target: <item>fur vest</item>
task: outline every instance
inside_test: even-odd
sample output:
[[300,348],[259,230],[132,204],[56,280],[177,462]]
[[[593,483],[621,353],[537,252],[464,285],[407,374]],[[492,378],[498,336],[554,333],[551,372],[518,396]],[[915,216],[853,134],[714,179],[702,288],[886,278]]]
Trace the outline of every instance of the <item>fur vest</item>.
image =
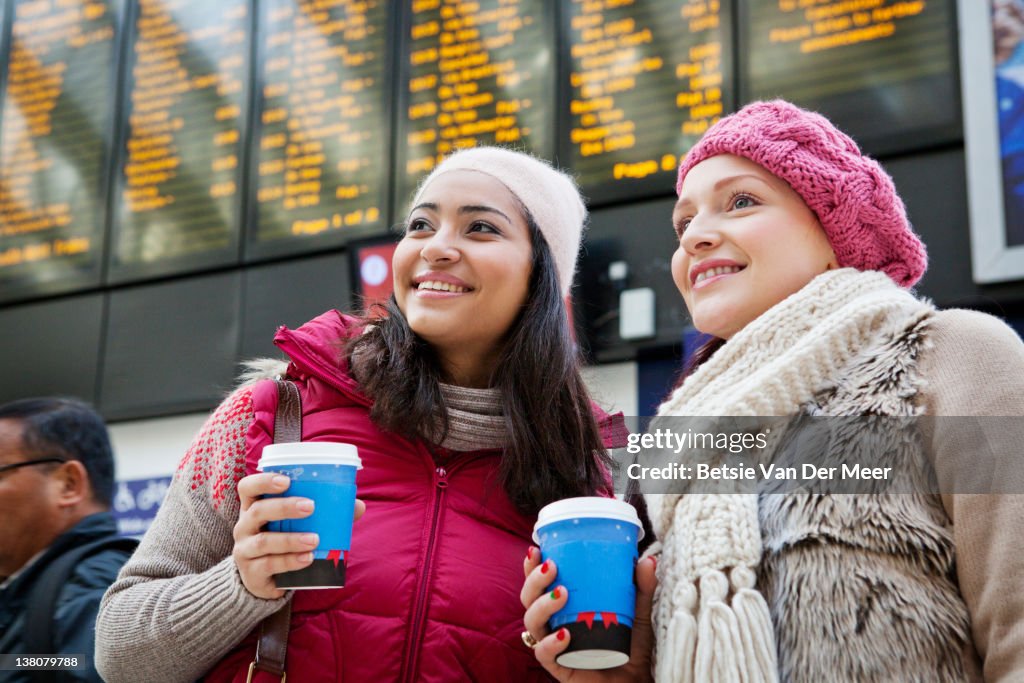
[[[952,536],[939,497],[930,493],[819,495],[797,494],[761,495],[758,500],[763,549],[758,586],[768,603],[776,633],[780,680],[794,683],[829,681],[911,681],[945,683],[964,680],[962,655],[969,632],[968,612],[957,587]],[[911,316],[898,330],[859,353],[831,386],[806,407],[807,414],[917,416],[916,398],[923,379],[917,375],[917,360],[926,344],[931,311]],[[873,463],[904,471],[903,463],[920,463],[926,456],[923,442],[895,439]]]

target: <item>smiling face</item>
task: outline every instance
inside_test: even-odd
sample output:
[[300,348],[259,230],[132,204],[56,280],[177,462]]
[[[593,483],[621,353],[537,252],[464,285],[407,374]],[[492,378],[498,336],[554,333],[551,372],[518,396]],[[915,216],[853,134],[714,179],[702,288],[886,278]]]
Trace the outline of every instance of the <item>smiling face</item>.
[[673,277],[698,330],[726,340],[773,306],[799,290],[818,274],[836,266],[836,257],[816,216],[788,184],[752,161],[733,155],[718,155],[705,160],[693,167],[685,177],[672,219],[680,242],[672,260]]
[[462,170],[441,173],[424,188],[408,217],[406,233],[396,249],[393,260],[395,298],[411,329],[434,347],[449,370],[471,375],[489,375],[510,329],[527,300],[532,263],[532,245],[529,228],[518,200],[500,181],[484,173]]

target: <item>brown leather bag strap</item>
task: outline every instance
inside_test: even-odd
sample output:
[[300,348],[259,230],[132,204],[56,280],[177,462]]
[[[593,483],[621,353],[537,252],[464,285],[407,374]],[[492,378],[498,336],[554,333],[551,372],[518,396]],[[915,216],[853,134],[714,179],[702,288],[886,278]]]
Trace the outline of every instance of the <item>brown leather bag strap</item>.
[[[279,677],[282,683],[286,681],[285,665],[291,614],[291,602],[289,599],[281,609],[267,617],[261,622],[259,639],[255,657],[249,668],[247,683],[251,682],[255,670],[264,671]],[[297,387],[293,382],[281,379],[277,380],[278,402],[275,418],[274,443],[301,442],[301,431],[302,417],[301,398]]]
[[281,609],[265,618],[261,623],[260,634],[255,657],[249,668],[247,683],[251,682],[254,671],[259,670],[280,677],[281,683],[285,683],[286,679],[285,665],[291,614],[291,604],[290,599]]
[[297,386],[289,380],[276,380],[278,395],[278,402],[275,420],[274,443],[288,443],[301,441],[302,413],[301,398]]

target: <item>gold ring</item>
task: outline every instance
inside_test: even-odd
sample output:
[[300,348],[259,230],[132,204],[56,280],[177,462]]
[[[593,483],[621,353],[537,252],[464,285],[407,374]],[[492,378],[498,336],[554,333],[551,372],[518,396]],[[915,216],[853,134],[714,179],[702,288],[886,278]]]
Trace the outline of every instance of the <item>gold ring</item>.
[[521,635],[522,640],[525,645],[531,649],[537,648],[538,642],[532,635],[529,631],[523,631]]

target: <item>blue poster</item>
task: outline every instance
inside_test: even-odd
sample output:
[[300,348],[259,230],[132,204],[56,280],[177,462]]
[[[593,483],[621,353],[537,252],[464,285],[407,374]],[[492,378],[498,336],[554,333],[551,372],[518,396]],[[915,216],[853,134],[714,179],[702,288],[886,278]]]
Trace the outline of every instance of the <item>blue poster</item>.
[[1024,245],[1024,0],[992,0],[992,19],[997,106],[1000,138],[1000,153],[1002,165],[1006,238],[1007,246]]
[[114,495],[112,509],[118,524],[118,532],[124,536],[141,537],[152,523],[170,485],[172,476],[124,481],[118,481]]

